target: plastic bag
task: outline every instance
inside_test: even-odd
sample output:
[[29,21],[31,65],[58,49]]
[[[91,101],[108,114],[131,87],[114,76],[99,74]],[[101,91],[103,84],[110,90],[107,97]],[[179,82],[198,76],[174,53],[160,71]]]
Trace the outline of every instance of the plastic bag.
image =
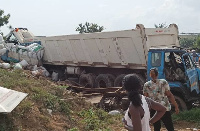
[[4,45],[2,44],[0,44],[0,49],[3,49],[4,47]]
[[54,81],[58,81],[58,73],[54,72],[52,74],[52,80]]
[[6,53],[7,49],[5,48],[1,49],[0,50],[0,55],[2,55]]
[[37,65],[35,65],[32,70],[35,71],[38,69]]
[[10,68],[10,64],[8,63],[2,63],[2,68],[6,69]]
[[30,72],[35,76],[39,75],[41,73],[37,70]]
[[25,67],[29,65],[26,60],[23,59],[21,62],[18,63],[22,65],[21,66]]
[[22,67],[20,63],[17,63],[14,65],[14,69],[22,69]]

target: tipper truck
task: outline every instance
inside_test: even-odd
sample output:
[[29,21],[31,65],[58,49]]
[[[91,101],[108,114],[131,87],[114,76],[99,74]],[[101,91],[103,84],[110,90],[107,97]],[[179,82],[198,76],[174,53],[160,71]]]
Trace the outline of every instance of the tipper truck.
[[167,28],[146,28],[142,25],[138,24],[135,29],[122,31],[104,32],[98,33],[56,36],[48,37],[41,37],[41,44],[44,48],[44,55],[42,61],[43,65],[50,73],[57,72],[61,81],[64,78],[71,79],[76,77],[82,86],[93,88],[104,87],[118,87],[122,86],[122,79],[126,74],[135,73],[140,77],[142,83],[150,79],[149,74],[149,70],[155,66],[159,72],[159,78],[166,79],[171,87],[171,91],[174,95],[177,102],[182,110],[191,108],[193,102],[199,100],[200,93],[199,90],[200,70],[194,63],[190,56],[186,51],[179,48],[178,31],[178,25],[172,24]]
[[60,80],[64,75],[65,72],[67,78],[74,77],[79,77],[79,83],[84,86],[89,87],[117,87],[121,86],[121,82],[125,74],[134,73],[138,74],[144,82],[146,79],[147,70],[148,50],[152,47],[166,47],[179,46],[178,39],[178,30],[176,25],[172,24],[167,28],[144,28],[144,25],[138,24],[135,29],[122,31],[118,31],[97,33],[86,34],[70,35],[60,36],[46,37],[42,39],[41,43],[45,50],[43,61],[44,66],[50,71],[55,71],[59,73]]

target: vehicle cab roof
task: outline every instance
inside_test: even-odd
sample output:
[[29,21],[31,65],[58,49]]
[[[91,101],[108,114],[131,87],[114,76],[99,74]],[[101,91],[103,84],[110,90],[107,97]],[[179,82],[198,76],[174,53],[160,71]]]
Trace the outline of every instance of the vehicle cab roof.
[[161,47],[163,48],[150,48],[149,51],[154,52],[160,51],[169,52],[175,52],[186,53],[186,51],[182,49],[178,48],[173,48],[163,47],[165,48]]

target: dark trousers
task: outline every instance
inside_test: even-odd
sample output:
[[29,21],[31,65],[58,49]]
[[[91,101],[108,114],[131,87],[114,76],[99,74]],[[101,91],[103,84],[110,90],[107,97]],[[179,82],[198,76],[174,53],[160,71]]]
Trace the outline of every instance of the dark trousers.
[[[161,127],[161,120],[163,122],[165,126],[168,131],[174,131],[174,127],[172,121],[171,115],[170,111],[166,111],[166,112],[161,119],[156,122],[152,125],[154,125],[154,131],[160,131]],[[155,111],[151,111],[151,118],[155,113]]]

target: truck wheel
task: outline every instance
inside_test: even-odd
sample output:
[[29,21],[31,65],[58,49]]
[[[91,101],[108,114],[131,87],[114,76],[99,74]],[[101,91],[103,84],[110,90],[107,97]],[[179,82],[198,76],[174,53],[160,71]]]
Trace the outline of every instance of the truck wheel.
[[[174,96],[175,99],[179,107],[179,110],[182,111],[187,110],[187,106],[185,102],[179,97],[178,96]],[[175,111],[175,109],[173,105],[172,106],[172,110]]]
[[114,82],[116,77],[115,76],[111,74],[107,74],[110,80],[112,81],[114,87]]
[[122,87],[122,81],[124,77],[126,74],[120,74],[122,75],[118,75],[115,80],[114,83],[114,87]]
[[108,74],[100,74],[96,77],[95,82],[95,87],[100,88],[113,87],[114,83],[113,81],[114,81],[110,75]]
[[80,85],[81,85],[87,88],[93,88],[95,83],[95,78],[96,76],[94,74],[90,73],[88,74],[82,74],[79,79],[79,81]]

